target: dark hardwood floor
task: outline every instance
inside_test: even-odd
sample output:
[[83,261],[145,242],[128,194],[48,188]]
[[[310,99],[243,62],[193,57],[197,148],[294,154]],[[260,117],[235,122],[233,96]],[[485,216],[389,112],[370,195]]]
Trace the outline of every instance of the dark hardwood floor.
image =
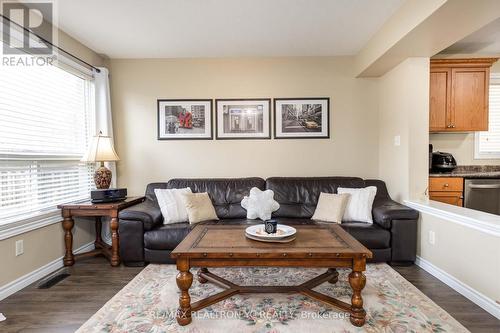
[[[37,289],[34,284],[0,302],[0,311],[7,317],[6,321],[0,323],[0,332],[4,333],[17,332],[41,332],[52,333],[73,332],[78,328],[134,277],[143,268],[124,267],[112,268],[102,256],[79,261],[72,267],[68,269],[71,276],[49,289]],[[500,333],[500,321],[495,318],[415,265],[410,267],[394,267],[398,272],[459,321],[473,333],[479,332]]]

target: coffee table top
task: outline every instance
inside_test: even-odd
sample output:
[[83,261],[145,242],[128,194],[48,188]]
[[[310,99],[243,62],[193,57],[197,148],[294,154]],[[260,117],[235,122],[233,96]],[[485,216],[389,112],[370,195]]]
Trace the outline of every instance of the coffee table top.
[[249,225],[200,224],[194,227],[188,235],[172,252],[172,258],[243,258],[277,259],[290,258],[296,259],[313,258],[356,258],[360,257],[371,258],[372,253],[337,224],[325,225],[312,224],[308,225],[293,225],[297,230],[296,239],[288,243],[267,243],[248,239],[245,235],[245,230]]

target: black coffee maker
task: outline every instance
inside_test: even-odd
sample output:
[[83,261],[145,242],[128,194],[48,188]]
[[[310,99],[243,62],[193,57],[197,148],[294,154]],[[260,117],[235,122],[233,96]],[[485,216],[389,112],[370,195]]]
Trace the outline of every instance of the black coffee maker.
[[455,159],[452,154],[444,152],[440,152],[439,151],[435,152],[432,152],[432,161],[431,168],[433,172],[441,172],[439,173],[452,172],[457,166],[457,164]]

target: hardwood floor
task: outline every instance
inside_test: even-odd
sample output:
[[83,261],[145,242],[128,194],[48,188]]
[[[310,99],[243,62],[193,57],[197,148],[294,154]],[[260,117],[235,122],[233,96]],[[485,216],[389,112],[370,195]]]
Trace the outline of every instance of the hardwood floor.
[[[17,332],[29,333],[33,332],[54,333],[73,332],[78,328],[134,277],[143,268],[125,267],[112,268],[103,256],[79,261],[69,269],[71,276],[49,289],[36,289],[36,283],[0,302],[0,311],[7,317],[6,321],[0,323],[0,332],[4,333]],[[473,333],[479,332],[500,333],[500,321],[495,318],[418,267],[410,267],[394,267],[398,272],[459,321]]]
[[407,267],[392,267],[399,273],[432,300],[451,315],[464,326],[474,333],[500,333],[500,321],[481,308],[434,277],[416,265]]

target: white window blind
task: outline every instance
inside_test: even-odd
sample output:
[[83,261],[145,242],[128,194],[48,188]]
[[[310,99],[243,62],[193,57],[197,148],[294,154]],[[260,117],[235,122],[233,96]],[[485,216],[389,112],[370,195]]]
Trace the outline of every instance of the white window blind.
[[490,81],[489,92],[489,130],[485,132],[477,132],[475,139],[475,159],[500,158],[500,74],[492,74]]
[[90,138],[94,133],[93,83],[90,79],[75,75],[55,66],[34,66],[30,67],[20,66],[9,67],[3,66],[0,70],[0,225],[14,222],[55,211],[58,204],[86,199],[92,186],[93,167],[80,161],[88,146]]

